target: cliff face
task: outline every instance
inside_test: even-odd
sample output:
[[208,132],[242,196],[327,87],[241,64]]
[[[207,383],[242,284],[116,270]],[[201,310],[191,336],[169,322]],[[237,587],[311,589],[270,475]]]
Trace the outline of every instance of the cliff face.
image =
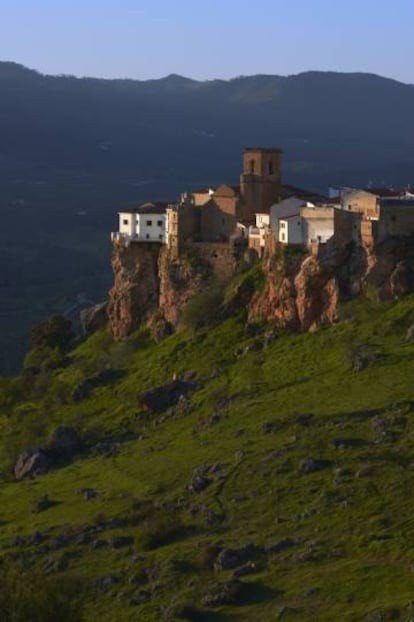
[[333,323],[336,319],[340,302],[357,295],[368,286],[373,286],[381,299],[396,298],[414,291],[414,237],[389,238],[371,248],[352,243],[342,248],[328,247],[325,254],[319,258],[314,256],[289,256],[289,252],[281,253],[279,257],[273,253],[263,259],[263,267],[265,278],[265,286],[262,292],[252,300],[249,309],[249,316],[275,321],[277,325],[297,331],[313,331],[322,323]]
[[[334,322],[338,316],[338,303],[357,295],[367,286],[375,287],[381,299],[398,297],[414,291],[414,237],[389,238],[373,247],[353,243],[343,246],[327,245],[319,257],[290,249],[270,248],[262,261],[265,284],[262,291],[251,298],[251,291],[243,306],[247,307],[249,319],[258,318],[275,321],[276,325],[295,331],[313,331],[321,324]],[[112,260],[115,277],[114,287],[110,291],[107,312],[111,331],[115,339],[120,340],[138,328],[142,322],[151,319],[150,326],[156,326],[161,335],[178,326],[184,309],[191,298],[204,288],[213,276],[226,280],[231,279],[235,266],[234,249],[225,244],[212,244],[194,245],[178,256],[169,249],[152,243],[131,244],[128,248],[115,247]]]
[[337,305],[339,298],[339,284],[334,271],[340,267],[339,257],[329,261],[323,261],[315,257],[299,255],[291,257],[269,257],[264,259],[265,286],[263,292],[252,301],[249,311],[250,318],[258,317],[268,320],[274,320],[278,326],[297,331],[304,331],[313,330],[321,323],[332,322],[336,319]]
[[158,262],[160,251],[160,244],[145,243],[133,244],[126,248],[115,246],[112,257],[112,265],[114,273],[114,285],[109,293],[108,314],[110,329],[115,339],[120,340],[132,332],[158,307],[159,292]]
[[191,258],[185,255],[178,257],[172,255],[166,246],[160,254],[159,263],[159,273],[160,287],[159,308],[162,315],[175,329],[178,324],[183,310],[188,302],[203,286],[211,272],[210,267],[205,263],[194,257]]
[[188,301],[204,287],[211,277],[216,276],[230,279],[234,268],[234,260],[231,246],[224,244],[205,244],[195,245],[178,256],[166,246],[161,247],[157,244],[139,242],[126,248],[115,246],[112,258],[112,265],[115,277],[113,288],[109,291],[108,316],[110,329],[115,339],[120,340],[138,328],[143,321],[151,320],[150,327],[159,329],[162,323],[174,328],[178,326],[183,311]]
[[364,279],[367,284],[374,286],[377,290],[381,299],[385,299],[396,298],[414,291],[414,236],[401,236],[397,237],[389,237],[376,246],[368,257],[368,266]]

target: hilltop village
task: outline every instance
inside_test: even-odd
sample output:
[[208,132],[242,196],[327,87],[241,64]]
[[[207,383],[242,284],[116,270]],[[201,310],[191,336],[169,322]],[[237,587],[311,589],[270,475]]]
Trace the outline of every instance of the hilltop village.
[[104,309],[113,337],[119,341],[130,334],[145,322],[151,327],[155,321],[159,335],[178,329],[191,301],[216,281],[225,290],[236,276],[248,272],[260,260],[262,287],[250,291],[248,285],[236,294],[237,304],[246,310],[248,321],[265,320],[293,331],[312,331],[322,324],[337,321],[342,303],[372,288],[376,290],[380,299],[394,299],[414,291],[414,193],[408,189],[331,187],[326,196],[284,183],[281,172],[281,150],[266,148],[246,148],[243,154],[243,169],[238,186],[224,184],[183,193],[177,203],[149,203],[119,213],[119,231],[112,233],[113,247],[112,263],[115,279]]
[[215,188],[204,188],[182,194],[178,203],[148,203],[119,213],[119,230],[111,234],[114,244],[127,246],[135,242],[147,242],[165,245],[178,255],[183,247],[205,243],[224,244],[242,242],[261,258],[266,249],[274,249],[275,245],[301,247],[318,256],[333,246],[342,246],[352,241],[369,247],[388,236],[405,236],[414,232],[414,193],[407,189],[330,187],[327,196],[283,183],[281,168],[281,150],[274,148],[245,148],[243,155],[243,169],[238,186],[223,184]]

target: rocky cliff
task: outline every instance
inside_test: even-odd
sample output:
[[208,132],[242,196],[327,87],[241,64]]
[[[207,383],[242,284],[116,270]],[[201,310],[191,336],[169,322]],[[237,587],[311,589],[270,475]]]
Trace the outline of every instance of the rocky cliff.
[[158,306],[160,283],[159,285],[158,264],[161,245],[157,244],[144,242],[139,244],[132,244],[127,247],[115,245],[112,257],[112,265],[114,273],[114,285],[109,293],[109,300],[107,312],[109,320],[109,327],[115,339],[120,340],[138,328],[142,321],[146,320]]
[[340,282],[339,273],[351,255],[350,251],[335,254],[328,258],[324,259],[300,253],[291,255],[289,250],[281,250],[276,254],[271,254],[264,257],[263,268],[265,276],[265,286],[262,292],[253,299],[249,308],[249,316],[275,321],[276,325],[296,331],[304,331],[313,330],[321,323],[330,323],[335,320],[337,312],[337,306],[340,296]]
[[[323,247],[315,254],[289,248],[269,246],[262,261],[264,285],[259,293],[250,292],[243,304],[247,309],[249,319],[257,318],[274,321],[278,326],[299,332],[315,330],[320,324],[334,322],[338,315],[338,304],[357,295],[368,286],[374,287],[382,299],[398,297],[414,291],[414,237],[388,238],[372,247],[353,242],[342,246],[331,243]],[[166,247],[150,243],[139,243],[126,248],[115,246],[112,261],[115,277],[114,285],[109,294],[108,313],[110,329],[115,339],[120,340],[137,329],[142,322],[148,322],[160,337],[178,326],[187,303],[215,277],[227,282],[231,279],[237,264],[234,248],[225,244],[193,244],[178,255]]]
[[157,334],[162,335],[166,324],[173,329],[177,327],[185,307],[191,298],[201,291],[215,276],[227,280],[231,278],[235,264],[234,253],[231,245],[215,243],[195,244],[178,254],[167,247],[151,243],[138,243],[127,247],[115,246],[112,257],[112,265],[115,277],[113,288],[109,292],[108,314],[110,330],[116,340],[120,340],[138,328],[143,321],[148,322]]
[[265,255],[263,262],[265,285],[262,292],[254,297],[249,306],[249,317],[276,321],[276,325],[297,331],[313,331],[322,323],[332,323],[337,319],[339,303],[359,294],[369,286],[376,288],[379,297],[383,299],[396,298],[414,291],[414,237],[388,238],[371,247],[353,243],[343,246],[327,245],[319,256],[292,252],[291,249],[273,249]]

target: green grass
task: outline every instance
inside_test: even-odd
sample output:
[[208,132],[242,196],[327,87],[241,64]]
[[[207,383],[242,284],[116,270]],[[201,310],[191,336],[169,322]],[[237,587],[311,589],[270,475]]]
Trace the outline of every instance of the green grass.
[[[58,571],[56,577],[81,579],[86,586],[85,619],[155,621],[174,618],[173,611],[186,604],[202,610],[200,602],[208,587],[229,577],[232,571],[216,572],[203,560],[209,547],[237,547],[250,542],[262,547],[287,537],[295,539],[296,546],[274,555],[262,556],[259,573],[244,577],[242,595],[239,602],[213,610],[202,619],[216,621],[277,620],[278,611],[286,607],[283,620],[370,620],[380,610],[384,619],[407,619],[412,592],[412,558],[414,551],[414,504],[411,493],[414,477],[414,345],[404,339],[408,326],[414,322],[414,297],[409,297],[396,303],[354,302],[342,310],[343,321],[313,334],[281,335],[270,347],[238,357],[233,353],[258,339],[247,336],[241,320],[232,318],[215,327],[194,333],[183,331],[155,346],[143,330],[121,344],[113,344],[104,333],[97,334],[73,351],[71,365],[53,373],[47,391],[35,399],[15,401],[10,381],[2,385],[1,464],[4,475],[0,488],[0,544],[6,556],[18,553],[37,568],[50,556],[58,561],[66,551],[78,551],[66,569]],[[7,475],[12,456],[34,436],[43,443],[57,424],[75,425],[87,443],[131,433],[141,436],[122,445],[118,455],[110,458],[82,456],[71,465],[31,481],[15,482]],[[193,372],[202,387],[191,396],[192,411],[188,414],[150,415],[138,409],[137,394],[187,372]],[[96,536],[109,540],[115,535],[134,536],[132,547],[92,549],[73,540],[84,528],[116,517],[126,518],[126,525]],[[61,533],[73,534],[67,548],[35,554],[37,546],[10,547],[10,539],[19,534],[26,537],[36,531],[49,531],[45,544]],[[74,403],[70,395],[85,378],[92,376],[109,365],[123,373],[115,380],[94,389],[87,399]],[[197,466],[220,462],[222,470],[203,493],[189,493],[186,488]],[[326,461],[326,468],[311,474],[300,473],[300,461],[306,458]],[[30,513],[33,503],[46,492],[57,504],[41,514]],[[97,591],[95,581],[105,575],[119,575],[121,580],[107,592]],[[371,360],[366,370],[352,372],[352,355],[359,350]],[[149,602],[130,606],[131,594],[139,588],[153,593]],[[373,421],[378,416],[386,423],[386,438],[377,443]],[[93,487],[100,495],[87,502],[76,492],[83,487]],[[142,518],[137,510],[143,501],[156,506],[155,513]],[[136,574],[144,578],[145,584],[137,588],[127,581]],[[271,434],[262,433],[263,422],[275,423]],[[312,415],[309,426],[301,425],[297,416]],[[215,425],[207,424],[213,412],[221,416]],[[214,525],[206,519],[210,511],[218,518]],[[175,510],[166,504],[180,501]]]

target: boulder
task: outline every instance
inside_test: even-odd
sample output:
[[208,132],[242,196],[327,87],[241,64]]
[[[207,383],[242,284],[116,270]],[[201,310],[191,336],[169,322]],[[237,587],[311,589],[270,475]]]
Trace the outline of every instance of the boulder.
[[232,579],[232,580],[211,586],[208,591],[202,599],[200,603],[204,606],[213,608],[235,603],[240,598],[242,586],[238,579]]
[[134,542],[134,538],[131,536],[124,536],[120,535],[118,536],[114,536],[111,541],[111,545],[113,549],[117,549],[126,547],[128,546],[132,546]]
[[107,310],[108,304],[107,302],[103,302],[84,309],[80,313],[80,321],[83,335],[87,336],[100,329],[105,327],[108,322]]
[[412,324],[408,329],[407,331],[406,338],[407,341],[414,342],[414,324]]
[[215,570],[219,571],[233,569],[243,564],[256,554],[257,550],[255,546],[251,544],[248,544],[238,549],[225,548],[219,554],[214,564]]
[[188,490],[191,492],[201,492],[207,488],[212,482],[212,480],[203,476],[199,475],[195,475],[192,480],[188,486]]
[[323,469],[328,467],[330,464],[327,460],[317,460],[310,458],[305,458],[300,462],[299,467],[300,472],[307,474],[319,471]]
[[286,538],[279,541],[274,544],[268,546],[264,549],[266,554],[276,554],[280,552],[284,551],[295,546],[296,542],[292,539],[290,538]]
[[171,323],[162,318],[155,316],[153,316],[148,323],[152,338],[158,344],[163,341],[172,334],[174,329]]
[[47,448],[48,453],[52,455],[53,459],[57,461],[63,460],[64,461],[72,459],[74,455],[81,450],[82,446],[78,433],[73,427],[67,426],[58,426],[53,432]]
[[14,467],[14,474],[17,479],[22,479],[26,477],[35,477],[46,473],[51,466],[51,462],[49,457],[43,450],[35,448],[29,448],[20,454]]
[[175,379],[170,382],[152,389],[139,395],[138,400],[139,406],[144,409],[156,413],[160,413],[177,404],[183,396],[185,397],[192,391],[196,390],[198,387],[197,383]]
[[46,494],[37,501],[33,506],[31,510],[32,513],[39,513],[47,510],[54,505],[55,505],[55,503],[49,499],[48,495]]
[[260,570],[258,564],[252,561],[249,561],[248,563],[233,571],[232,578],[237,579],[241,577],[256,573]]

